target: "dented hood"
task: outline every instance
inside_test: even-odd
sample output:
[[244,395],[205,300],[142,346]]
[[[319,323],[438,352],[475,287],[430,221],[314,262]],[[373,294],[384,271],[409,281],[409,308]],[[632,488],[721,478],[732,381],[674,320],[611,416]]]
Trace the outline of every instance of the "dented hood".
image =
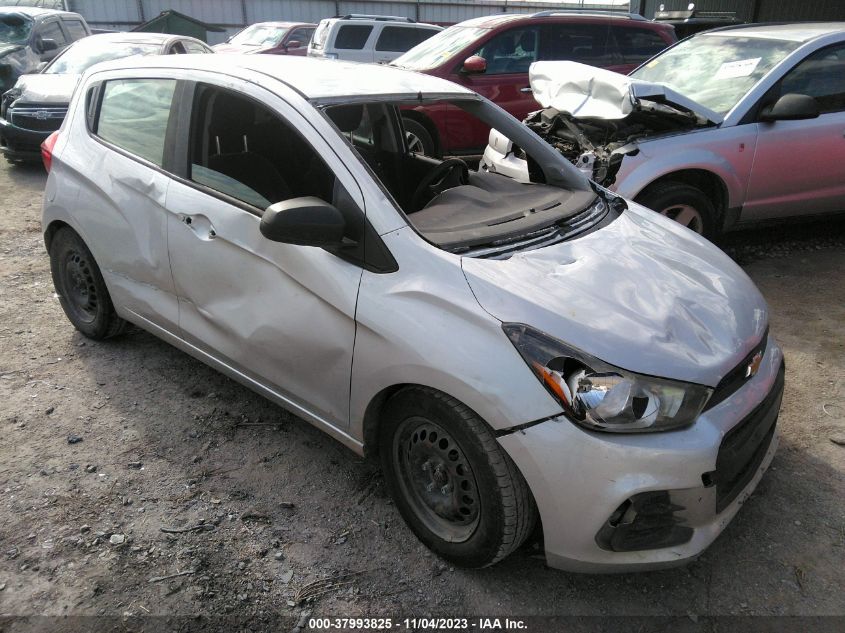
[[762,338],[767,325],[767,306],[762,296],[744,272],[718,248],[674,222],[634,205],[609,225],[586,236],[571,241],[515,255],[506,261],[464,257],[462,263],[466,278],[482,308],[501,321],[525,323],[617,367],[644,374],[713,386],[742,360]]
[[73,74],[32,74],[20,76],[16,85],[22,92],[20,99],[20,103],[68,104],[79,81],[81,75]]
[[550,107],[580,118],[623,119],[641,107],[642,100],[665,104],[691,112],[714,124],[723,122],[723,116],[674,91],[666,85],[639,80],[607,70],[569,61],[534,62],[530,68],[529,76],[531,88],[535,98],[544,108]]

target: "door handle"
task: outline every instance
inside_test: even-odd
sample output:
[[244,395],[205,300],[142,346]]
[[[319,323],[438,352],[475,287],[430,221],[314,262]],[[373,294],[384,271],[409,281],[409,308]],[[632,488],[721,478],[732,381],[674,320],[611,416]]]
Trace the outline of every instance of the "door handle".
[[182,223],[186,225],[198,238],[205,240],[211,240],[217,237],[216,229],[207,217],[203,215],[192,216],[190,215],[184,215],[180,218]]
[[526,87],[521,88],[518,90],[522,93],[528,93],[532,92],[532,90],[530,86],[526,86]]

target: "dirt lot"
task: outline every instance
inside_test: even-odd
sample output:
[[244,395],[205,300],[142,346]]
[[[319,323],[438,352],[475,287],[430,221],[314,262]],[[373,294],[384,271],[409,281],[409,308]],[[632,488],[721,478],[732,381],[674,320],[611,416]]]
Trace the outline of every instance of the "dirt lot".
[[[845,615],[845,447],[834,442],[845,437],[845,220],[732,235],[724,244],[761,288],[771,307],[771,328],[787,354],[787,384],[781,420],[781,447],[770,472],[730,527],[700,560],[683,569],[635,575],[587,576],[546,569],[536,547],[528,546],[494,568],[478,571],[451,569],[419,544],[388,499],[376,469],[298,419],[139,329],[106,344],[84,340],[67,322],[54,295],[40,232],[40,195],[46,178],[40,169],[3,166],[0,175],[0,615],[229,615],[251,618],[256,631],[276,613],[296,619],[307,609],[315,615],[600,615],[673,616],[692,623],[707,615]],[[294,604],[294,596],[314,580],[334,578],[310,590],[325,592],[304,605]],[[166,534],[161,527],[193,530]],[[192,572],[159,582],[156,577]]]

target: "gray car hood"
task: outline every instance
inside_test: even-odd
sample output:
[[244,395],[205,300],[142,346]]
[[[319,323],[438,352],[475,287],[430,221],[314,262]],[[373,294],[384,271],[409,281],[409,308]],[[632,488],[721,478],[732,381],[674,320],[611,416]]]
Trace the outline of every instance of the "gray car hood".
[[732,260],[715,246],[672,221],[634,205],[606,227],[578,239],[515,255],[507,260],[463,258],[462,265],[469,284],[481,306],[498,320],[528,324],[617,367],[640,373],[714,386],[749,353],[764,335],[768,318],[766,303],[754,284]]
[[16,85],[22,92],[20,103],[45,103],[68,104],[79,81],[81,75],[73,74],[33,74],[20,76]]
[[623,119],[637,109],[643,100],[667,104],[692,112],[707,121],[718,125],[724,120],[723,116],[662,84],[643,81],[611,71],[570,61],[533,62],[529,72],[530,85],[535,98],[544,108],[551,107],[579,118]]

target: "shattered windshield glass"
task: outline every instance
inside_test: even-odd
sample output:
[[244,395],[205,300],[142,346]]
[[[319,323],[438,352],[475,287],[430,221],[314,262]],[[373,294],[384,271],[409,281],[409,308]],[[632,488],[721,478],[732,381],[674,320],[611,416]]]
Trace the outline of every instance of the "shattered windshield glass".
[[21,14],[15,13],[9,14],[0,14],[0,44],[6,44],[25,43],[29,38],[32,28],[32,20]]
[[720,114],[725,114],[732,109],[747,92],[770,70],[802,43],[792,41],[711,34],[694,37],[661,54],[630,75],[637,79],[664,84],[702,105]]

